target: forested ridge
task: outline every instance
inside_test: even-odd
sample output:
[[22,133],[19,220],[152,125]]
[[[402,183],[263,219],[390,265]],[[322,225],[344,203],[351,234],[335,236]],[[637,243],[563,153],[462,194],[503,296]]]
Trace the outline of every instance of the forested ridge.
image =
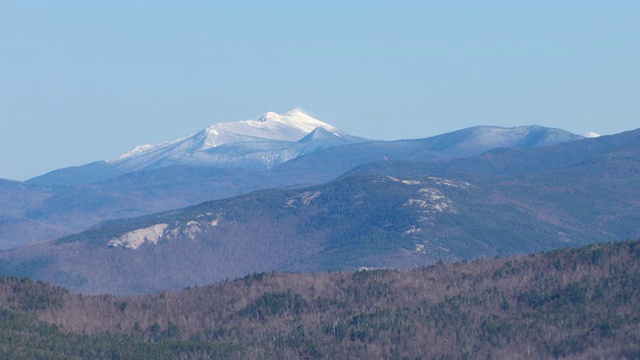
[[640,241],[625,241],[516,257],[478,260],[452,264],[439,263],[430,267],[404,271],[380,269],[338,273],[259,273],[240,279],[186,289],[180,292],[167,292],[135,297],[73,294],[62,288],[15,277],[0,277],[0,358],[61,358],[149,359],[268,358],[395,358],[399,359],[520,358],[640,358]]
[[[96,225],[75,234],[23,246],[0,252],[0,274],[27,277],[87,294],[141,295],[165,290],[174,292],[196,284],[202,286],[259,272],[301,272],[352,271],[363,267],[405,269],[432,265],[440,259],[446,262],[510,256],[640,237],[640,129],[619,134],[527,149],[499,148],[472,155],[434,161],[412,147],[400,146],[398,156],[385,160],[388,146],[371,148],[379,161],[361,163],[364,148],[350,154],[356,168],[319,182],[315,175],[297,185],[260,181],[260,190],[244,183],[244,179],[262,179],[244,170],[239,178],[226,172],[188,168],[129,174],[104,189],[87,183],[88,194],[75,191],[63,196],[42,193],[31,200],[48,205],[44,211],[17,206],[28,201],[8,195],[20,186],[6,183],[7,206],[35,216],[10,232],[20,238],[23,228],[43,219],[61,224],[64,217],[77,217]],[[329,171],[336,159],[323,156],[319,160],[288,165],[271,173],[278,178],[294,179],[311,168],[314,174]],[[179,195],[193,196],[186,207],[139,216],[130,210],[141,204],[146,207]],[[446,141],[420,145],[426,152],[458,143],[455,136]],[[243,195],[215,195],[218,200],[206,201],[212,190],[235,188]],[[124,218],[101,222],[95,208],[110,218],[118,214]],[[173,188],[163,181],[178,181]],[[129,190],[117,195],[121,186]],[[142,201],[139,194],[153,198]]]

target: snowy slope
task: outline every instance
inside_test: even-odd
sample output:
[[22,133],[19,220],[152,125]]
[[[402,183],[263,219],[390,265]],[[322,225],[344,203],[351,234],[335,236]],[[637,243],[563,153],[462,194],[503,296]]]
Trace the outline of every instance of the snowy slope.
[[480,126],[463,129],[449,133],[440,135],[424,140],[429,142],[431,150],[440,151],[448,151],[469,152],[473,154],[496,148],[528,148],[548,146],[581,139],[584,137],[563,130],[550,128],[534,125],[528,126],[521,126],[509,128],[490,126]]
[[[364,140],[341,132],[333,126],[312,117],[300,110],[296,109],[281,115],[273,112],[269,112],[251,120],[215,124],[197,133],[172,141],[156,145],[141,145],[109,162],[124,171],[132,171],[178,165],[194,165],[227,166],[268,168],[306,153],[341,144],[365,141]],[[306,137],[310,134],[319,133],[321,128],[323,136]]]

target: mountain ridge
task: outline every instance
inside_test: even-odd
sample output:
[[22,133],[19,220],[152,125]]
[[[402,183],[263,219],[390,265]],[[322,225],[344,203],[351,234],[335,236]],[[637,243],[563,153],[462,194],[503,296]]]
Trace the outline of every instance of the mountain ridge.
[[216,123],[199,132],[171,141],[155,145],[139,145],[132,150],[108,162],[117,168],[128,172],[156,168],[165,164],[178,165],[183,164],[204,166],[226,165],[231,161],[235,166],[254,167],[266,166],[270,167],[310,151],[316,151],[322,148],[335,145],[335,141],[322,142],[323,138],[316,138],[316,143],[312,149],[306,148],[301,140],[318,128],[322,129],[343,139],[342,143],[359,142],[368,140],[348,135],[329,124],[314,118],[297,108],[281,115],[271,111],[250,120]]
[[[553,142],[574,141],[583,137],[560,130],[533,126],[512,128],[478,127],[422,139],[391,141],[369,141],[340,132],[329,126],[317,127],[297,141],[269,140],[252,138],[249,142],[230,143],[189,154],[184,158],[158,154],[157,158],[141,159],[139,164],[144,170],[128,170],[107,162],[101,161],[81,166],[57,170],[20,184],[34,193],[33,198],[41,199],[43,186],[49,198],[18,204],[24,210],[16,215],[16,209],[0,204],[0,215],[4,213],[23,222],[13,222],[6,234],[15,233],[22,228],[33,235],[24,239],[24,243],[50,238],[49,230],[53,227],[57,229],[55,236],[71,234],[109,219],[133,217],[187,206],[205,201],[220,199],[268,188],[304,187],[327,182],[366,163],[388,160],[434,161],[478,155],[497,146],[522,147],[546,146]],[[2,238],[2,224],[0,224],[0,250],[20,244],[19,240]],[[489,137],[481,142],[475,140],[479,131],[503,134],[493,143]],[[277,114],[270,114],[252,122],[264,126]],[[523,142],[528,132],[544,134],[536,137],[535,141]],[[319,124],[307,119],[305,131]],[[11,188],[6,188],[7,196],[11,197]],[[33,228],[26,229],[27,224],[34,224]],[[199,139],[201,145],[207,139]]]
[[[640,194],[636,185],[640,175],[640,142],[633,132],[609,137],[586,139],[552,147],[497,151],[467,159],[431,162],[388,160],[371,172],[357,172],[326,183],[302,188],[260,190],[247,194],[137,218],[112,221],[66,238],[0,253],[0,268],[3,273],[34,277],[84,292],[110,292],[122,294],[180,288],[187,285],[208,283],[262,271],[319,271],[382,267],[401,268],[432,264],[440,259],[447,261],[518,254],[620,239],[639,237]],[[522,157],[542,164],[566,154],[557,164],[549,163],[547,169],[532,165],[529,172],[510,170],[512,164],[522,165]]]

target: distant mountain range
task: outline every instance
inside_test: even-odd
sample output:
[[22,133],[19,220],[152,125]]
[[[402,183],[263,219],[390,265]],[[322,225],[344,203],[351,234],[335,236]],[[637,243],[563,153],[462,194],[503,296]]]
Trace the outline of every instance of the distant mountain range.
[[432,161],[474,156],[495,148],[534,148],[582,139],[582,137],[562,130],[532,126],[512,128],[476,127],[425,139],[394,141],[373,141],[348,134],[297,109],[282,115],[268,113],[251,120],[217,124],[192,135],[158,145],[141,145],[111,161],[100,161],[81,166],[56,170],[24,182],[0,181],[0,197],[8,200],[0,204],[0,249],[7,249],[45,239],[51,239],[81,231],[107,220],[133,217],[187,206],[211,200],[222,199],[262,189],[301,187],[325,183],[363,164],[387,160]]
[[128,173],[178,166],[194,167],[239,168],[263,170],[308,153],[338,145],[362,142],[369,140],[344,133],[333,126],[312,117],[299,110],[293,110],[281,115],[269,112],[250,120],[215,124],[194,134],[156,145],[146,144],[140,145],[110,161],[99,161],[83,166],[61,169],[27,180],[28,184],[49,185],[75,185],[104,181]]
[[[72,186],[67,194],[46,198],[49,187],[39,185],[45,203],[69,204],[75,199],[94,199],[97,205],[84,211],[98,218],[101,210],[153,200],[159,208],[170,203],[218,196],[222,199],[184,208],[130,219],[108,221],[78,234],[0,253],[0,273],[34,277],[84,293],[107,292],[119,294],[143,293],[207,283],[262,271],[319,271],[385,267],[406,268],[430,264],[440,259],[448,261],[509,255],[640,236],[640,130],[588,139],[559,130],[538,127],[502,128],[478,127],[426,139],[389,142],[357,141],[309,152],[270,168],[230,168],[186,165],[162,167],[123,174],[105,182]],[[111,202],[94,194],[109,188]],[[226,190],[206,192],[207,183]],[[321,133],[309,133],[329,137],[324,127]],[[49,220],[53,212],[42,211]]]

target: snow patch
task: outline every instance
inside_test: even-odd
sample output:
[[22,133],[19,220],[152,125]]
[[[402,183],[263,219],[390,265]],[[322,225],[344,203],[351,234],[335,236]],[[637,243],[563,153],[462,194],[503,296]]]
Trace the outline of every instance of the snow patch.
[[302,195],[301,199],[304,205],[308,205],[311,201],[317,198],[321,193],[320,191],[315,191],[317,192],[307,192]]
[[383,267],[376,267],[360,266],[362,267],[358,267],[357,272],[366,271],[373,271],[386,270],[389,268]]
[[[112,247],[120,247],[135,250],[146,243],[151,243],[155,245],[162,240],[166,240],[187,239],[194,240],[208,228],[219,226],[222,219],[220,215],[216,215],[216,217],[211,221],[204,219],[200,221],[192,220],[183,225],[179,222],[176,222],[171,225],[165,223],[153,225],[149,227],[128,232],[118,237],[111,239],[107,244]],[[206,213],[208,214],[198,215],[197,218],[208,217],[212,217],[214,213]]]
[[470,183],[463,181],[457,181],[446,179],[434,177],[428,177],[428,180],[433,181],[435,184],[440,185],[457,188],[468,188],[472,186]]
[[416,243],[413,251],[420,254],[439,254],[441,255],[450,252],[450,249],[445,247],[442,241],[434,240],[426,240],[421,243]]
[[192,239],[192,240],[196,238],[196,236],[202,232],[202,230],[199,223],[195,221],[189,221],[182,230],[182,234],[184,234],[187,238]]
[[112,161],[117,161],[126,159],[127,158],[132,157],[145,152],[155,147],[154,145],[150,144],[145,144],[141,145],[138,145],[128,152],[121,155]]
[[308,191],[303,193],[299,196],[295,198],[290,199],[286,201],[286,207],[291,207],[295,208],[296,207],[296,203],[300,202],[303,205],[308,205],[315,199],[322,194],[321,193],[320,191]]
[[422,188],[417,191],[416,195],[419,195],[415,198],[410,198],[405,202],[404,206],[411,206],[418,207],[421,213],[443,213],[445,212],[456,213],[455,208],[454,210],[452,201],[444,196],[438,189],[432,188]]
[[585,137],[590,138],[596,138],[601,136],[600,134],[590,131],[584,134]]
[[403,232],[403,235],[409,235],[421,232],[422,231],[421,229],[416,227],[417,226],[412,226],[411,228]]
[[119,237],[113,239],[108,242],[108,245],[114,247],[122,247],[130,249],[137,249],[146,242],[149,242],[155,244],[163,237],[165,230],[168,226],[168,224],[157,224],[147,228],[140,229],[125,233]]
[[405,180],[396,178],[392,176],[388,176],[387,178],[394,182],[401,183],[407,185],[419,185],[423,184],[419,181],[417,180]]

